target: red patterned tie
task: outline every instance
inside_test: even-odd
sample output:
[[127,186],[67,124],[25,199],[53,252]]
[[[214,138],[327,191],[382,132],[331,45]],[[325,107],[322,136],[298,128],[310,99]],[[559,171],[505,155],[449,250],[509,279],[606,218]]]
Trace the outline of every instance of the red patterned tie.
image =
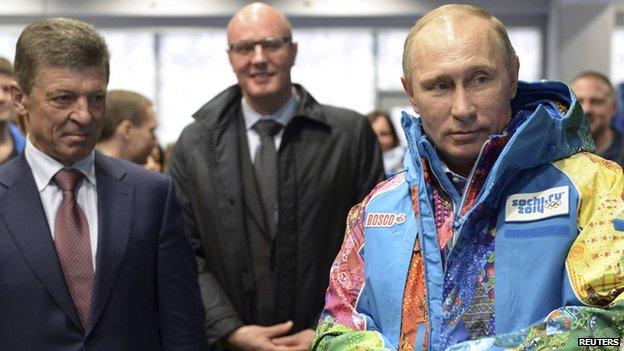
[[62,190],[63,198],[56,215],[55,226],[55,245],[66,282],[84,328],[88,320],[93,285],[94,270],[93,266],[88,222],[76,199],[75,192],[76,188],[83,178],[83,174],[75,169],[62,169],[53,178],[55,182]]

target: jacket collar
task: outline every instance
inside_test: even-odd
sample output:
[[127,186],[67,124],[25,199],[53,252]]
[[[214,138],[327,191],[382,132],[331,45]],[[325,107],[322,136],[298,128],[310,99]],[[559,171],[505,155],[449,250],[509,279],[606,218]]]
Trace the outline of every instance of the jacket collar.
[[[35,274],[60,308],[77,328],[82,328],[77,313],[65,284],[64,277],[57,258],[56,251],[37,189],[24,152],[0,168],[0,183],[7,188],[3,193],[3,200],[0,204],[0,215],[18,249]],[[132,222],[132,209],[133,187],[122,181],[126,172],[121,162],[102,155],[96,152],[95,156],[98,196],[98,236],[97,269],[94,279],[95,286],[89,321],[85,327],[87,336],[93,328],[101,315],[110,296],[125,253]]]
[[[569,87],[564,82],[550,81],[542,81],[533,83],[519,82],[516,96],[511,102],[513,118],[505,131],[512,136],[494,164],[488,178],[495,179],[512,172],[533,167],[567,157],[582,151],[593,151],[594,145],[588,123],[576,98]],[[432,168],[441,172],[440,159],[433,145],[422,130],[420,119],[403,112],[402,124],[408,143],[408,154],[405,160],[405,166],[408,171],[408,179],[418,179],[422,165],[419,159],[428,158]]]

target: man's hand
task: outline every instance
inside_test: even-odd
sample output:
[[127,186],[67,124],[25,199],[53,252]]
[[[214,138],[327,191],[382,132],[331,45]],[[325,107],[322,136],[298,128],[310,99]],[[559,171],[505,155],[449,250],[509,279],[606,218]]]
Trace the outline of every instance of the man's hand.
[[292,347],[291,351],[292,350],[302,351],[309,350],[315,333],[313,329],[306,329],[297,333],[287,336],[277,337],[272,340],[275,345],[282,346]]
[[[310,330],[305,330],[287,337],[285,336],[292,328],[293,324],[292,320],[284,323],[268,326],[248,325],[241,327],[233,332],[227,339],[228,347],[242,351],[294,351],[307,350],[311,342],[313,334],[309,334]],[[295,338],[297,342],[287,339],[298,335],[303,333],[310,336],[304,336],[309,339],[307,344],[302,349],[299,345],[304,341],[298,341],[299,337]],[[286,343],[281,339],[286,339]],[[274,343],[275,339],[279,343]]]

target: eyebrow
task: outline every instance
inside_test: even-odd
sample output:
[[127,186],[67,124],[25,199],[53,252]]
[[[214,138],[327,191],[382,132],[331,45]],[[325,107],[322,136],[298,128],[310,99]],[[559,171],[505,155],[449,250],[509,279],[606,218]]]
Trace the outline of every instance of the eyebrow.
[[[488,65],[481,64],[470,67],[466,70],[469,74],[467,75],[472,75],[476,72],[483,71],[490,74],[495,71],[492,67]],[[438,81],[442,80],[446,80],[450,79],[450,75],[446,73],[427,78],[421,81],[420,86],[426,86]]]
[[45,95],[47,97],[51,97],[55,95],[62,94],[71,94],[75,95],[76,94],[72,91],[67,89],[54,88],[56,89],[49,90]]
[[[48,98],[60,94],[81,95],[81,94],[74,91],[70,89],[62,88],[53,88],[53,89],[45,93],[44,96]],[[107,90],[105,89],[96,89],[98,90],[91,91],[87,93],[87,95],[102,94],[106,95]]]

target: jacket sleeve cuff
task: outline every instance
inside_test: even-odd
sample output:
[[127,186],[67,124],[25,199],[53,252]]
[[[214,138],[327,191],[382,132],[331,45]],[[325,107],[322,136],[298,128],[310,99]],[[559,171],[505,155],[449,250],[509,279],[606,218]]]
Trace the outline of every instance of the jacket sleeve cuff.
[[218,320],[206,326],[207,337],[210,344],[215,344],[217,343],[224,347],[227,337],[236,330],[245,324],[238,318],[234,316],[230,316]]

